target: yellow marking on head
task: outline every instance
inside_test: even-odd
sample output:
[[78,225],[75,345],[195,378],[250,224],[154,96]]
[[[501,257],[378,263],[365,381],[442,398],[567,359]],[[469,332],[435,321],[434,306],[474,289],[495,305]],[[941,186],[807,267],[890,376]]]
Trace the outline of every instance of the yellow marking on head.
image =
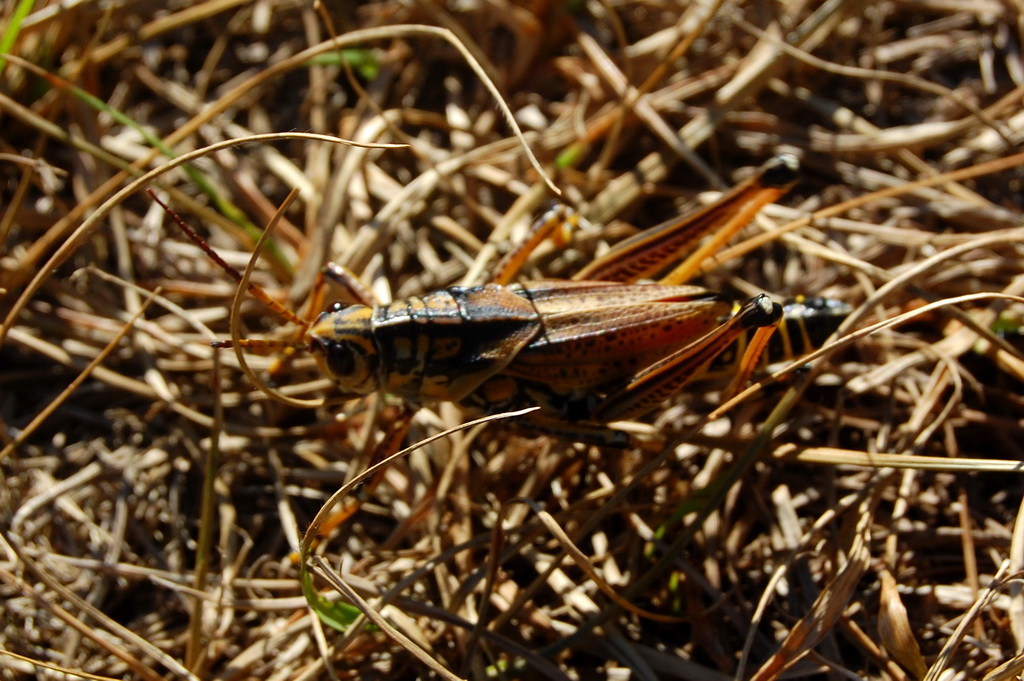
[[373,309],[361,304],[324,312],[309,330],[310,348],[325,374],[339,385],[343,393],[363,395],[371,393],[380,388],[379,372],[380,358],[373,334]]

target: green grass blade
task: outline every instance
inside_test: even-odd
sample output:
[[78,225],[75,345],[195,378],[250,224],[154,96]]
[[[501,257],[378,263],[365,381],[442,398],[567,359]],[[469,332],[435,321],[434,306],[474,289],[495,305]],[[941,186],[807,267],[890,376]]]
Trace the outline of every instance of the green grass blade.
[[[24,20],[31,10],[35,0],[20,0],[15,8],[10,21],[0,37],[0,55],[8,53],[13,46],[20,32]],[[7,61],[0,56],[0,71],[1,73]]]

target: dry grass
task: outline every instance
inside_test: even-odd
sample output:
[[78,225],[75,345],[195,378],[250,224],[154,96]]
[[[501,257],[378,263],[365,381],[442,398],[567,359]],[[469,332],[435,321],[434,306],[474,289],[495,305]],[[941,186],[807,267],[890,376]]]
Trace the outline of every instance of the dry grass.
[[[301,3],[206,2],[159,13],[143,2],[36,6],[21,20],[0,78],[1,288],[6,337],[0,350],[2,510],[0,669],[4,679],[46,674],[35,663],[117,678],[416,678],[431,675],[413,648],[462,677],[712,679],[851,674],[867,678],[1016,678],[1024,639],[1024,608],[1019,587],[1022,433],[1024,230],[1021,226],[1021,13],[1014,2],[723,3],[711,13],[690,3],[622,3],[376,2],[325,17]],[[327,258],[351,267],[383,298],[406,296],[485,275],[496,256],[551,200],[478,74],[438,31],[398,31],[399,23],[443,26],[481,60],[567,200],[595,224],[565,249],[542,248],[529,275],[565,276],[609,242],[675,214],[783,148],[801,157],[806,177],[780,206],[770,207],[699,279],[733,295],[821,293],[856,306],[843,335],[813,366],[709,421],[719,386],[705,385],[652,418],[671,444],[658,451],[603,451],[492,424],[431,442],[390,464],[353,515],[322,538],[316,586],[331,599],[351,587],[390,623],[341,633],[320,624],[302,597],[293,551],[328,497],[367,468],[376,443],[399,411],[388,397],[340,403],[306,356],[285,361],[276,382],[296,398],[329,400],[318,409],[284,405],[252,386],[230,352],[211,353],[209,340],[228,337],[233,285],[137,187],[118,193],[143,171],[158,169],[148,181],[235,266],[244,267],[254,243],[241,224],[266,225],[291,188],[299,189],[253,277],[274,296],[298,308]],[[176,154],[253,134],[306,131],[366,142],[408,143],[409,149],[367,150],[294,137],[226,147],[174,168],[142,129]],[[407,442],[414,443],[469,418],[449,404],[420,409]],[[281,337],[288,332],[259,303],[242,304],[244,334]],[[346,41],[354,74],[340,66],[332,30]],[[873,326],[910,312],[905,324]],[[274,359],[251,357],[259,373]]]

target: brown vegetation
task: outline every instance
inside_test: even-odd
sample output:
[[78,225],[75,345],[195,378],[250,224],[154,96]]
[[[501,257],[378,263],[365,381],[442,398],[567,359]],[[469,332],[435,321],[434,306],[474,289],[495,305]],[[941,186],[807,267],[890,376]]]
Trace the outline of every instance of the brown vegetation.
[[[6,320],[0,356],[0,647],[3,678],[42,675],[41,664],[114,678],[423,678],[430,663],[459,677],[709,679],[852,674],[867,678],[1016,678],[1024,628],[1019,579],[1024,553],[1018,519],[1024,416],[1023,300],[1021,7],[1001,2],[754,3],[380,2],[323,11],[299,2],[205,3],[48,3],[19,16],[8,2],[1,27],[12,40],[0,76],[0,312]],[[290,189],[298,188],[253,276],[274,297],[300,310],[318,270],[331,258],[353,270],[383,299],[479,280],[552,198],[486,85],[491,79],[564,199],[591,222],[566,249],[542,248],[528,267],[529,276],[566,277],[608,244],[706,200],[781,149],[799,155],[806,177],[704,268],[698,283],[736,296],[822,294],[855,306],[839,335],[806,369],[791,371],[718,416],[720,385],[709,381],[634,429],[656,428],[668,442],[656,451],[613,451],[522,434],[504,422],[452,433],[391,462],[376,483],[346,497],[363,503],[318,544],[317,589],[335,602],[346,584],[388,622],[338,631],[322,624],[305,603],[294,558],[304,532],[330,495],[363,472],[397,408],[388,396],[340,402],[308,357],[249,357],[257,372],[296,398],[328,400],[317,408],[283,404],[252,384],[229,351],[212,352],[209,341],[228,338],[234,283],[191,245],[143,189],[150,186],[239,269]],[[470,418],[450,404],[420,409],[405,444],[413,444]],[[248,297],[239,312],[246,336],[287,337],[288,327]],[[298,131],[409,147],[368,150],[290,133]],[[187,167],[170,157],[265,132],[279,136],[202,152]]]

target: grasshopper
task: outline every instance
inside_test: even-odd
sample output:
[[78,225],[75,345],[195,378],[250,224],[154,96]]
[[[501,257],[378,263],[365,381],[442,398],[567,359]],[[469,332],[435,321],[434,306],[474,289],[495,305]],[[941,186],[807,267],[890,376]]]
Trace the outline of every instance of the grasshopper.
[[[740,371],[744,381],[784,311],[764,293],[745,302],[732,315],[733,303],[716,293],[686,283],[700,263],[753,218],[758,209],[784,195],[797,179],[798,163],[794,157],[781,154],[762,166],[756,174],[701,210],[642,231],[596,259],[569,280],[546,280],[511,283],[531,250],[553,232],[577,219],[566,207],[556,207],[536,221],[527,242],[504,258],[490,284],[470,287],[455,286],[385,304],[337,302],[310,323],[276,305],[278,313],[305,327],[298,345],[313,354],[323,372],[335,382],[344,397],[358,397],[381,391],[404,398],[414,405],[447,400],[486,414],[535,405],[541,410],[530,417],[527,428],[590,443],[622,447],[632,442],[624,432],[609,428],[606,423],[642,416],[679,392],[740,337],[757,330]],[[240,283],[241,275],[221,260],[201,238],[179,220],[181,228]],[[691,257],[653,283],[644,281],[662,274],[687,251]],[[286,346],[286,342],[242,340],[241,346]],[[341,276],[339,267],[325,267],[326,276]],[[250,284],[252,293],[270,303],[269,297]],[[713,233],[701,249],[694,246]]]

